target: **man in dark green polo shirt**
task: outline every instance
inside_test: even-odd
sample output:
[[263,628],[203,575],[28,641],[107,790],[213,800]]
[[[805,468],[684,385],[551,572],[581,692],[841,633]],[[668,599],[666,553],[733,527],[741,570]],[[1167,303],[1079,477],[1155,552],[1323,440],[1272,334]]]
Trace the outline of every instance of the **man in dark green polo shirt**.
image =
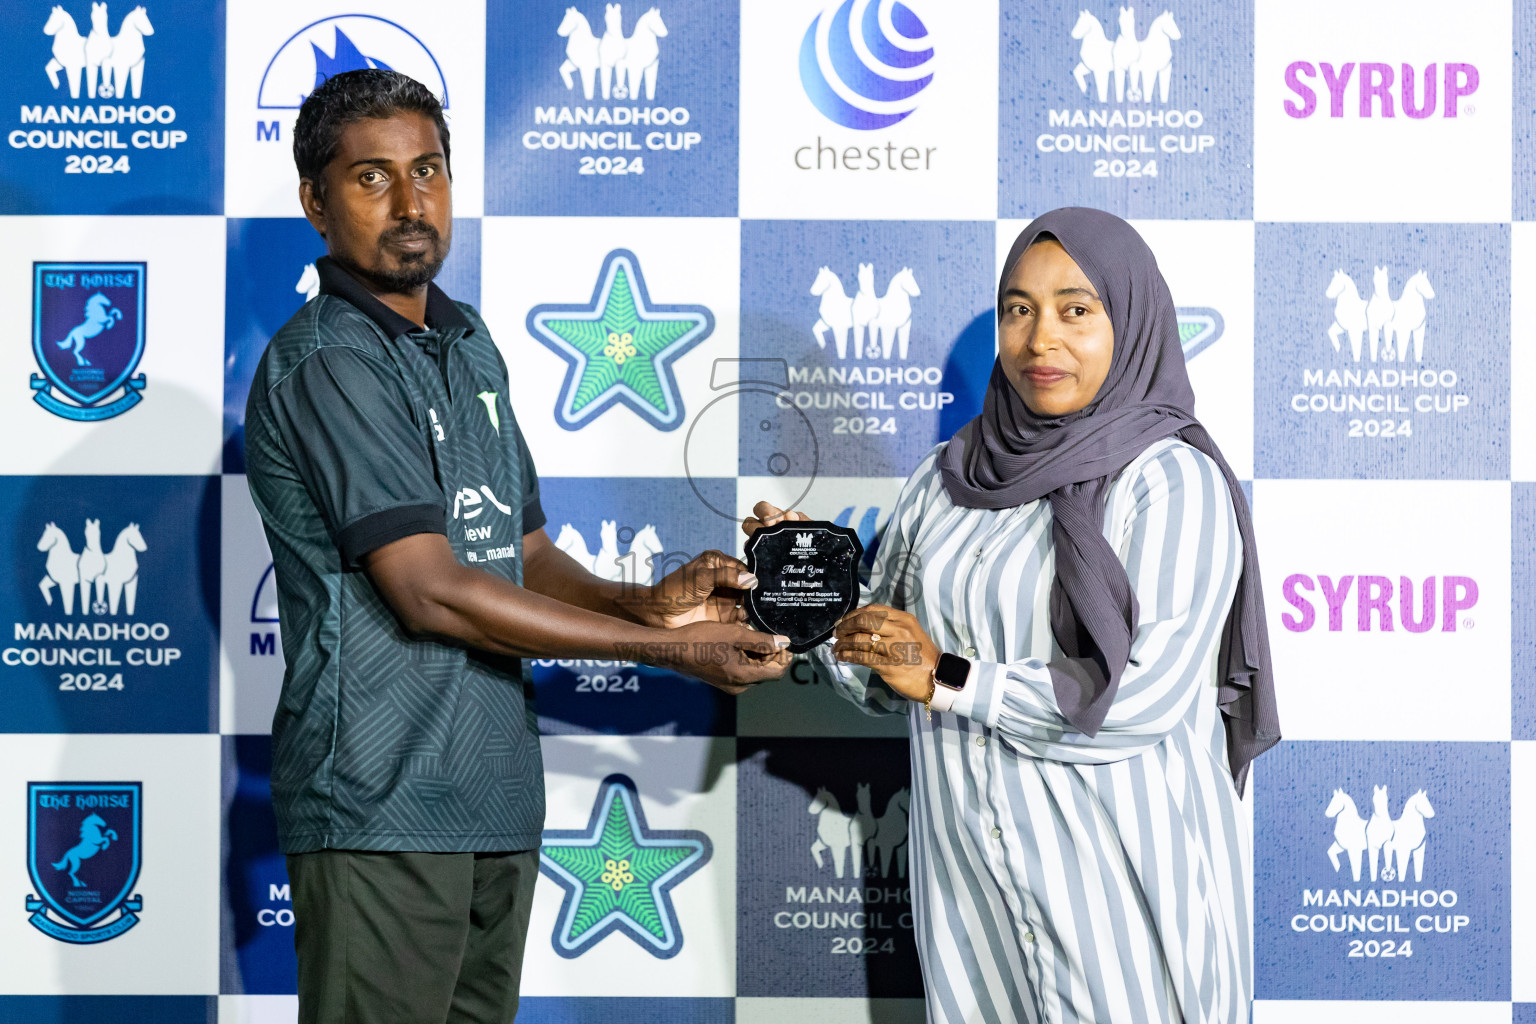
[[424,86],[389,70],[365,70],[330,77],[305,100],[293,132],[301,203],[330,252],[317,263],[322,289],[274,336],[255,373],[246,416],[248,480],[275,559],[286,673],[274,724],[272,790],[295,909],[301,1021],[405,1024],[512,1021],[544,815],[542,766],[526,658],[633,659],[637,651],[733,692],[783,672],[787,640],[752,632],[740,621],[738,588],[754,585],[741,562],[710,552],[650,588],[600,581],[558,550],[544,533],[536,472],[508,401],[507,369],[479,315],[431,284],[449,248],[452,225],[448,132],[439,103]]

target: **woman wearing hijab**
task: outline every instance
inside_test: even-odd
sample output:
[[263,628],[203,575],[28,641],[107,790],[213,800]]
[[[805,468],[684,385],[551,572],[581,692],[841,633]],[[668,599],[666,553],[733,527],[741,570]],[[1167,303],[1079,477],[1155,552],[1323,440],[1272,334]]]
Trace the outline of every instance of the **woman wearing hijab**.
[[[868,604],[840,622],[834,647],[815,651],[817,669],[866,712],[909,715],[914,795],[910,833],[913,900],[931,1022],[1236,1022],[1248,1020],[1251,993],[1248,819],[1239,801],[1251,759],[1280,739],[1248,505],[1219,450],[1195,417],[1172,298],[1148,247],[1128,223],[1101,211],[1068,207],[1040,216],[1019,235],[1004,265],[998,299],[999,351],[980,416],[927,456],[903,487],[877,553]],[[743,530],[803,515],[763,504]]]

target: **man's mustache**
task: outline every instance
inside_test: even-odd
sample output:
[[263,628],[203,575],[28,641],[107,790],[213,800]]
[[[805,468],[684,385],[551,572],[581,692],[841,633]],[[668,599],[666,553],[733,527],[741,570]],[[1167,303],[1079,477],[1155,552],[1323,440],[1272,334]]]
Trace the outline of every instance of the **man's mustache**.
[[379,238],[379,243],[383,245],[391,242],[423,237],[429,238],[435,243],[440,240],[440,234],[434,226],[424,221],[402,223],[383,232]]

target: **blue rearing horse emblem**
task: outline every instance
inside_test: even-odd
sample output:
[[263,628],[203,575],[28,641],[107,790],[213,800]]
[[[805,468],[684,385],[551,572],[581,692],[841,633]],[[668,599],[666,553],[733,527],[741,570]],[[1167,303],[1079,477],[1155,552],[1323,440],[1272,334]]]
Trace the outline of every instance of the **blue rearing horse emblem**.
[[35,401],[57,416],[80,421],[94,421],[115,417],[141,402],[146,381],[143,374],[133,375],[145,350],[145,263],[44,263],[34,263],[33,351],[42,374],[32,374],[31,384]]
[[51,866],[56,870],[67,871],[74,887],[84,888],[85,884],[79,879],[78,874],[82,862],[107,849],[112,841],[118,838],[117,832],[107,826],[105,820],[93,812],[85,818],[80,826],[80,842],[66,852],[62,859]]
[[37,894],[25,900],[30,923],[49,936],[68,943],[97,943],[117,937],[136,925],[143,907],[143,897],[132,893],[140,874],[142,841],[142,782],[29,782],[28,787],[28,871]]
[[72,348],[76,363],[81,366],[91,366],[90,360],[85,358],[83,350],[86,342],[122,320],[123,314],[121,310],[112,307],[111,301],[102,293],[98,292],[87,300],[85,310],[85,320],[73,328],[65,338],[57,343],[59,348]]

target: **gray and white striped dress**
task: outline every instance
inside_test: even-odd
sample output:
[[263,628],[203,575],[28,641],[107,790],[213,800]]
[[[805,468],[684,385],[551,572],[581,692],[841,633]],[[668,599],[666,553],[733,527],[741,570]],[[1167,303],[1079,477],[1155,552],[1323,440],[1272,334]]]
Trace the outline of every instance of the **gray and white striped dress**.
[[[864,669],[832,661],[829,645],[815,651],[812,663],[843,695],[871,714],[901,713],[909,717],[914,798],[910,834],[913,898],[930,1022],[1018,1022],[1247,1022],[1251,996],[1250,820],[1230,777],[1216,692],[1215,656],[1242,566],[1242,545],[1227,488],[1214,461],[1171,438],[1149,447],[1109,487],[1103,532],[1127,569],[1141,609],[1131,657],[1102,730],[1092,739],[1074,730],[1058,711],[1046,662],[1056,655],[1047,613],[1054,568],[1050,505],[1045,499],[999,511],[959,508],[949,501],[932,451],[906,482],[883,537],[866,598],[882,604],[902,600],[939,647],[973,660],[970,681],[951,710],[926,721],[921,703],[908,702]],[[908,581],[895,587],[904,557]]]

